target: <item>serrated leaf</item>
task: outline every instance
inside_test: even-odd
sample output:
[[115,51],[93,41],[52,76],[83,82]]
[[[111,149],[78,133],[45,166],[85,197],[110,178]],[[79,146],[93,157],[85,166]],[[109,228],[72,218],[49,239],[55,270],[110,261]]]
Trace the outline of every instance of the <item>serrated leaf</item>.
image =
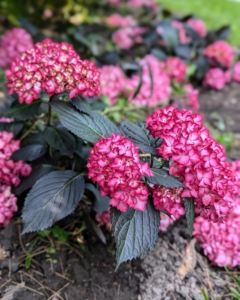
[[94,200],[93,210],[99,214],[101,214],[109,208],[109,202],[110,198],[106,196],[105,197],[101,196],[101,195],[99,191],[93,184],[89,183],[88,182],[85,186],[85,190],[87,190],[91,192],[93,194],[95,199]]
[[12,105],[11,107],[6,110],[5,109],[4,116],[9,117],[11,117],[18,120],[27,120],[35,116],[38,112],[40,106],[42,102],[41,100],[34,100],[32,103],[28,104],[24,103],[20,104],[17,99]]
[[46,141],[43,136],[42,132],[38,132],[40,133],[30,133],[27,137],[22,140],[21,145],[22,146],[24,146],[34,144],[40,144],[47,145]]
[[134,123],[125,121],[120,124],[120,129],[126,137],[127,137],[135,143],[142,151],[150,153],[154,155],[157,155],[158,153],[155,147],[159,147],[161,143],[161,139],[157,138],[153,138],[149,132],[146,128],[146,124],[144,123]]
[[28,195],[25,201],[22,216],[24,224],[24,228],[23,233],[42,230],[53,225],[54,223],[70,214],[77,206],[83,195],[85,185],[83,176],[73,171],[67,170],[63,171],[54,171],[38,180]]
[[16,121],[18,122],[0,122],[0,131],[14,132],[13,133],[15,137],[21,132],[22,128],[23,130],[24,123],[20,121]]
[[162,185],[163,186],[172,188],[179,187],[184,187],[186,186],[175,177],[171,175],[168,174],[168,172],[162,169],[155,168],[151,168],[154,174],[154,176],[146,176],[147,179],[149,183],[154,184]]
[[160,221],[160,216],[159,212],[155,209],[149,200],[145,211],[141,211],[135,210],[131,208],[124,213],[114,208],[111,208],[111,219],[113,236],[115,237],[116,245],[117,249],[116,254],[116,261],[117,259],[116,270],[117,270],[121,263],[128,260],[144,255],[155,247],[157,240]]
[[92,113],[92,117],[85,114],[83,114],[78,111],[69,103],[61,101],[55,101],[51,103],[53,109],[57,114],[60,120],[64,127],[65,127],[70,131],[79,137],[89,142],[94,143],[99,140],[100,137],[106,137],[110,136],[114,132],[119,133],[118,128],[107,118],[103,116],[99,113],[94,111]]
[[194,209],[194,200],[191,196],[191,198],[183,198],[184,206],[185,207],[187,223],[190,234],[192,235],[193,229],[194,218],[195,214]]
[[76,108],[81,112],[82,112],[91,116],[92,110],[91,111],[91,107],[90,105],[86,99],[79,96],[77,97],[75,97],[71,99],[71,102],[75,107]]
[[50,165],[44,164],[46,165],[41,165],[34,168],[30,176],[22,178],[20,185],[17,186],[13,191],[15,195],[20,195],[26,190],[32,187],[36,182],[39,179],[51,172],[57,169],[56,168],[56,167],[52,165]]
[[63,154],[65,154],[69,156],[69,157],[73,157],[73,153],[74,153],[76,145],[75,138],[73,135],[65,130],[54,127],[47,127],[43,133],[44,137],[50,146],[58,150]]
[[46,153],[47,149],[46,149],[45,145],[41,144],[31,144],[33,145],[28,145],[21,148],[15,152],[11,155],[11,159],[16,161],[19,160],[27,161],[29,162],[34,160],[42,156]]

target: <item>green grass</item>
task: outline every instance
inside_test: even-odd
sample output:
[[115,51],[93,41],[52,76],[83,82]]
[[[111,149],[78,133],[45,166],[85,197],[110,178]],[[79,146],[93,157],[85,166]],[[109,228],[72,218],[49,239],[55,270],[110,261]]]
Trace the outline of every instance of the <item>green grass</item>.
[[169,9],[173,12],[183,15],[191,13],[200,18],[206,23],[208,29],[216,29],[224,25],[230,25],[232,32],[229,39],[230,43],[236,46],[240,46],[240,2],[235,2],[232,0],[155,0],[161,5],[165,8]]

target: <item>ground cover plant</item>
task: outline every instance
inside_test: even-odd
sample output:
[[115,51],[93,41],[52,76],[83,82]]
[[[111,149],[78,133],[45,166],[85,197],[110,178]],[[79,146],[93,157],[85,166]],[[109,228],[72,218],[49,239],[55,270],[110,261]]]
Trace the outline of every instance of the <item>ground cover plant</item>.
[[[5,33],[1,40],[0,66],[5,69],[7,89],[12,98],[8,108],[3,112],[1,122],[1,204],[0,225],[6,226],[17,209],[16,196],[26,195],[22,215],[24,226],[23,233],[46,229],[73,212],[80,202],[85,208],[84,213],[90,213],[101,226],[105,225],[112,233],[116,242],[116,270],[122,262],[144,255],[156,245],[159,229],[164,230],[176,219],[186,215],[189,231],[197,238],[205,253],[213,263],[219,266],[236,267],[239,263],[239,162],[229,162],[223,146],[213,138],[202,122],[202,117],[198,112],[198,86],[220,90],[231,81],[240,82],[238,54],[226,41],[230,30],[228,26],[207,33],[204,22],[191,15],[183,18],[170,15],[151,1],[127,1],[122,5],[118,0],[101,4],[111,11],[117,8],[124,14],[110,14],[104,18],[105,22],[96,29],[95,36],[91,33],[96,24],[71,25],[65,35],[65,41],[56,42],[48,38],[40,38],[33,34],[34,44],[31,36],[19,27]],[[25,38],[23,46],[19,40],[19,34]],[[140,10],[134,13],[135,7]]]

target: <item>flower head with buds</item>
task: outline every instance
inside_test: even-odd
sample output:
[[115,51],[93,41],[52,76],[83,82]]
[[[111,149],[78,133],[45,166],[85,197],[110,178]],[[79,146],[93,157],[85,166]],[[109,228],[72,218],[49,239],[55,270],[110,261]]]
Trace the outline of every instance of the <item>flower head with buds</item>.
[[100,90],[99,80],[100,74],[93,63],[86,60],[82,61],[71,45],[64,42],[60,44],[52,42],[49,38],[43,41],[38,43],[30,50],[22,54],[22,56],[13,62],[10,69],[6,71],[7,82],[6,86],[10,89],[9,93],[13,94],[14,92],[18,93],[20,103],[25,102],[29,104],[34,100],[39,98],[38,93],[44,89],[49,96],[67,91],[69,92],[69,97],[72,98],[79,94],[81,94],[92,97],[99,94]]
[[153,172],[150,169],[148,163],[141,164],[137,146],[125,137],[121,135],[113,133],[111,137],[106,138],[102,138],[94,144],[94,146],[90,152],[90,157],[87,166],[89,171],[88,176],[90,178],[100,186],[100,191],[102,196],[109,195],[111,198],[109,204],[117,208],[124,213],[130,207],[143,211],[145,210],[148,198],[148,190],[141,179],[142,175],[153,176]]

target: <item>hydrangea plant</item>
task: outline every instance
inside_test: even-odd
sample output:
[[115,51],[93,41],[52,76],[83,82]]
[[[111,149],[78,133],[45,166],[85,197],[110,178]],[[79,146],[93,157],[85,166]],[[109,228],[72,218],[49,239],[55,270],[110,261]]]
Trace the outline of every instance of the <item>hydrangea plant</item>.
[[[132,122],[124,121],[117,126],[97,110],[93,99],[99,95],[101,89],[100,82],[100,73],[95,65],[91,62],[80,58],[71,45],[65,43],[57,44],[48,39],[37,44],[14,61],[6,73],[8,90],[16,99],[4,115],[15,120],[2,126],[7,131],[14,131],[21,141],[21,147],[10,151],[3,166],[9,165],[12,170],[21,158],[22,175],[29,175],[30,167],[23,168],[25,163],[31,163],[33,172],[16,187],[15,194],[31,189],[25,200],[22,216],[24,225],[23,233],[45,229],[73,212],[80,203],[85,201],[83,195],[91,193],[92,208],[97,214],[97,218],[101,224],[109,224],[109,213],[111,223],[112,233],[116,241],[116,269],[123,262],[145,254],[155,247],[162,218],[162,228],[166,227],[170,222],[164,215],[173,219],[186,215],[188,226],[192,234],[195,214],[206,220],[222,222],[232,213],[234,208],[236,179],[233,171],[225,156],[224,148],[211,137],[208,130],[202,125],[202,116],[186,109],[179,109],[174,106],[159,109],[148,116],[145,122]],[[156,84],[152,87],[149,74],[154,74],[155,80],[162,78],[167,81],[161,69],[154,69],[156,58],[150,55],[141,61],[143,83],[137,91],[144,98],[144,85],[153,99],[159,91]],[[181,66],[180,75],[166,65],[170,75],[181,83],[184,78],[186,69],[180,60],[174,60],[174,64]],[[109,93],[113,100],[119,95],[118,86],[113,81],[112,88],[117,88],[116,93]],[[6,133],[2,141],[9,143],[13,137]],[[124,78],[118,69],[116,77]],[[3,197],[12,197],[5,193]],[[135,81],[133,76],[129,81]]]

